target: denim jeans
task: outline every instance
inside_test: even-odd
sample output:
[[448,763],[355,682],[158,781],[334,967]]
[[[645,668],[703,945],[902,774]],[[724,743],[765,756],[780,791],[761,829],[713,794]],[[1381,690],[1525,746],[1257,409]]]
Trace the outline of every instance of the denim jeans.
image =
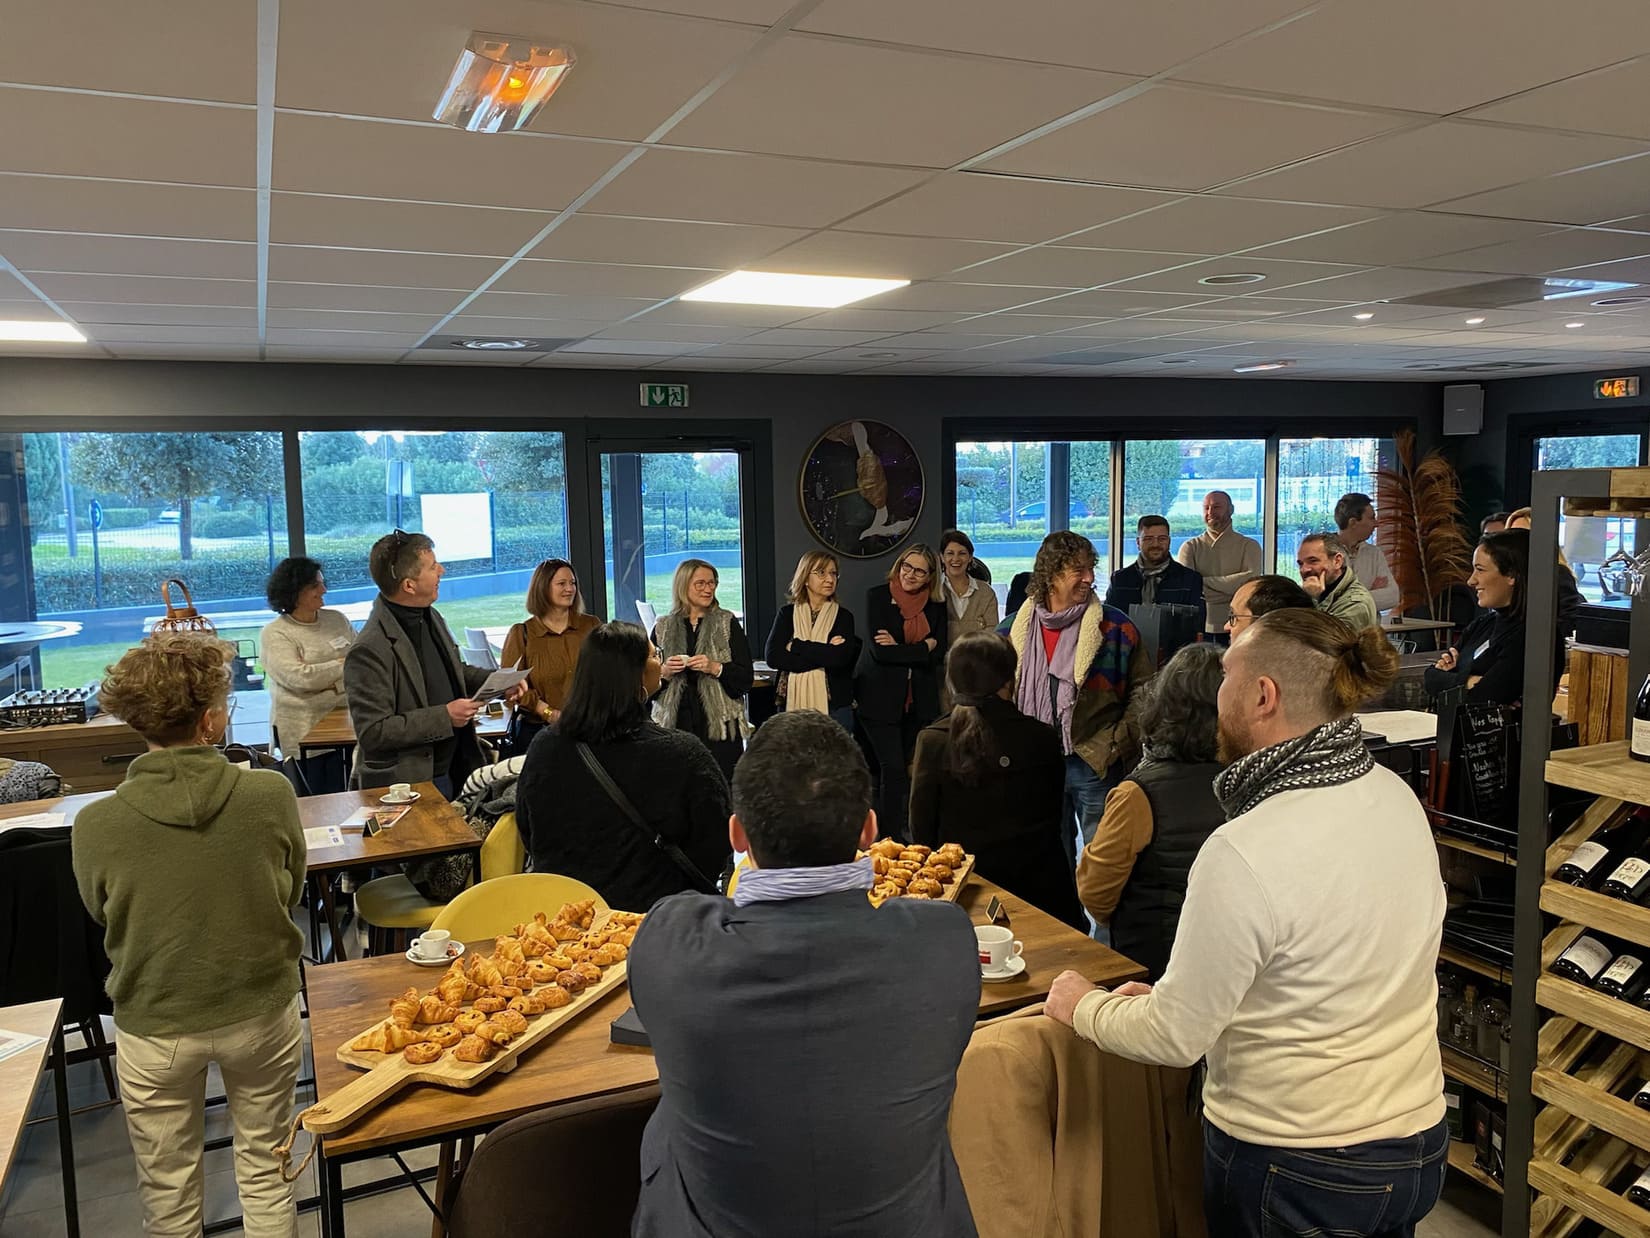
[[1294,1238],[1299,1235],[1336,1235],[1342,1238],[1413,1238],[1418,1222],[1432,1210],[1442,1192],[1449,1132],[1445,1121],[1416,1135],[1334,1148],[1311,1149],[1272,1148],[1238,1141],[1205,1120],[1204,1129],[1204,1205],[1210,1238]]
[[1103,778],[1080,756],[1071,753],[1065,759],[1064,810],[1067,825],[1076,827],[1075,837],[1068,836],[1065,841],[1065,850],[1074,872],[1079,853],[1093,838],[1104,809],[1105,799],[1118,780],[1109,773]]

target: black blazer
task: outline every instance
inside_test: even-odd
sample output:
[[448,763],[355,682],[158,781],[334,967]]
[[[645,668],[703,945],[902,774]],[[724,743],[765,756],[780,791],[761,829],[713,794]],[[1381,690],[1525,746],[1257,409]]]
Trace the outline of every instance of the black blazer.
[[[881,584],[869,591],[866,609],[864,644],[856,676],[857,708],[861,719],[873,722],[899,722],[904,715],[908,675],[912,699],[910,714],[924,724],[940,715],[940,687],[947,647],[948,621],[944,600],[927,602],[923,610],[936,646],[931,652],[924,644],[908,645],[903,643],[904,621],[888,584]],[[886,629],[899,643],[889,646],[877,645],[874,634]]]
[[1050,726],[1023,714],[1013,702],[991,697],[980,707],[1001,757],[973,786],[960,782],[949,769],[955,709],[920,732],[915,747],[909,821],[913,841],[932,847],[954,841],[976,856],[977,872],[1047,913],[1086,932],[1088,924],[1076,893],[1072,868],[1064,850],[1070,831],[1063,810],[1065,759],[1059,734]]
[[[1505,618],[1494,611],[1486,611],[1468,626],[1456,645],[1458,660],[1455,669],[1446,672],[1430,666],[1423,674],[1423,685],[1431,697],[1453,688],[1464,687],[1470,677],[1481,676],[1481,681],[1464,692],[1466,701],[1508,704],[1520,703],[1523,691],[1526,631],[1523,619]],[[1555,634],[1556,646],[1553,686],[1554,692],[1564,667],[1564,638],[1562,632]]]
[[794,639],[794,603],[781,608],[768,638],[764,660],[777,671],[795,673],[823,669],[826,673],[830,707],[834,709],[852,705],[854,698],[853,668],[859,656],[862,642],[856,634],[853,614],[839,604],[837,616],[829,635],[845,637],[842,645]]
[[970,917],[953,903],[894,900],[874,909],[860,890],[740,907],[727,897],[685,895],[660,902],[638,933],[627,962],[630,997],[651,1039],[662,1095],[641,1143],[641,1194],[631,1231],[635,1238],[836,1238],[974,1238],[976,1231],[948,1138],[947,1122],[959,1063],[974,1027],[981,987]]

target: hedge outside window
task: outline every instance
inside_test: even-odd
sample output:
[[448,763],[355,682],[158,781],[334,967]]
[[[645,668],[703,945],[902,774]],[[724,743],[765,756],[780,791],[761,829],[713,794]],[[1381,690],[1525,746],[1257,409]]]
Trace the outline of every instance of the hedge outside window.
[[[1298,580],[1296,559],[1301,539],[1312,533],[1335,530],[1334,508],[1341,495],[1354,492],[1376,496],[1375,471],[1395,461],[1392,440],[1371,438],[1286,438],[1279,441],[1279,483],[1276,548],[1278,572]],[[1378,531],[1371,539],[1379,545]]]
[[[958,526],[974,541],[976,556],[988,565],[1000,595],[1017,572],[1030,570],[1039,544],[1049,532],[1067,528],[1089,537],[1098,551],[1097,577],[1103,580],[1110,568],[1109,528],[1111,505],[1111,442],[1103,441],[959,442],[956,447],[956,511]],[[1065,512],[1054,510],[1050,502],[1051,488],[1063,478],[1068,496]]]
[[1136,527],[1140,516],[1157,513],[1167,518],[1171,527],[1171,548],[1177,554],[1183,542],[1204,532],[1202,506],[1204,495],[1212,489],[1229,492],[1234,504],[1233,527],[1260,543],[1264,508],[1265,440],[1181,440],[1134,440],[1124,444],[1124,514],[1121,563],[1131,562],[1137,555]]

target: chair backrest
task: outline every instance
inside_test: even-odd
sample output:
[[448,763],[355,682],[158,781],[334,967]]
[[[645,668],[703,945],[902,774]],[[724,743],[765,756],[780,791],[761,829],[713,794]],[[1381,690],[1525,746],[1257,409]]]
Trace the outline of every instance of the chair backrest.
[[511,932],[516,924],[525,922],[540,910],[552,915],[565,903],[593,899],[598,910],[608,910],[608,905],[595,889],[576,879],[555,874],[523,873],[486,880],[463,891],[437,915],[431,927],[446,930],[458,941],[480,941]]
[[477,649],[489,648],[489,643],[486,632],[483,628],[467,626],[463,628],[466,647]]
[[521,841],[515,815],[513,811],[502,815],[488,833],[482,845],[480,857],[481,880],[485,882],[500,877],[522,874],[525,869],[525,849]]
[[643,600],[636,600],[636,606],[644,631],[651,634],[657,622],[657,612],[653,605]]
[[103,987],[111,967],[104,948],[104,930],[90,916],[81,900],[74,874],[69,830],[17,829],[0,834],[0,924],[11,930],[0,935],[0,1005],[12,1005],[58,997],[64,998],[63,1020],[75,1024],[112,1008]]
[[498,669],[498,663],[490,648],[485,647],[477,648],[467,646],[459,651],[466,664],[483,669],[493,670]]
[[[639,1194],[640,1178],[638,1168],[643,1130],[657,1103],[656,1094],[590,1109],[530,1113],[499,1126],[476,1147],[448,1213],[447,1232],[452,1238],[489,1238],[518,1231],[553,1238],[628,1238]],[[567,1207],[570,1188],[577,1195],[577,1207]],[[555,1173],[545,1173],[546,1165],[555,1165]]]

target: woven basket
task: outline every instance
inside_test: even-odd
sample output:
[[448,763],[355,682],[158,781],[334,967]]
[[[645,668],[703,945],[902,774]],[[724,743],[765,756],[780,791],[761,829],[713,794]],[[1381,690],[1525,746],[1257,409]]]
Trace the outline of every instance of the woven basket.
[[[152,632],[156,634],[170,632],[216,634],[215,626],[208,618],[200,614],[194,605],[187,585],[182,579],[170,578],[162,582],[160,592],[166,607],[166,614],[153,625]],[[170,588],[175,585],[183,597],[183,605],[173,605]]]

